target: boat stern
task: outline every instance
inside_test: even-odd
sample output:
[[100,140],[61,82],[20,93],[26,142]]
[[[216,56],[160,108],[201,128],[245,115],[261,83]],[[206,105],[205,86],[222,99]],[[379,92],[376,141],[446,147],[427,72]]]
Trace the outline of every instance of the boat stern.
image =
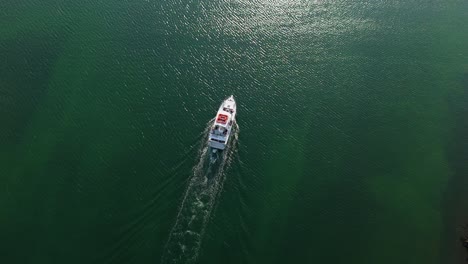
[[212,139],[210,139],[208,145],[213,148],[215,149],[224,150],[226,146],[226,144],[218,141],[216,141]]

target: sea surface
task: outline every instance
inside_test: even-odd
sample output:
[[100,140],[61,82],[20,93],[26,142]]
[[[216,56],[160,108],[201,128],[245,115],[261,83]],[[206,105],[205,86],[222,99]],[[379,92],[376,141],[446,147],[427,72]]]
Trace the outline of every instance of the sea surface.
[[[362,264],[465,263],[466,254],[459,241],[468,218],[468,1],[464,0],[288,0],[110,0],[106,1],[24,0],[1,0],[0,5],[0,264],[166,263],[241,264],[303,263]],[[206,146],[208,130],[221,101],[233,93],[238,103],[237,127],[229,148],[215,157]]]

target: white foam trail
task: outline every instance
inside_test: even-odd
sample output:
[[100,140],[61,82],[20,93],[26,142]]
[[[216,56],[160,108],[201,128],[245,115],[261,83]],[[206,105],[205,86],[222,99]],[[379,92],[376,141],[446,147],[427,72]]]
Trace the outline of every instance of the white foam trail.
[[[230,165],[237,150],[237,143],[239,131],[237,123],[235,123],[232,137],[226,150],[217,153],[218,156],[216,162],[212,162],[211,151],[207,144],[206,137],[198,153],[198,163],[193,167],[192,174],[190,179],[174,225],[171,231],[162,256],[161,263],[193,263],[197,259],[204,233],[212,211],[221,192],[225,178],[225,171]],[[214,119],[207,124],[205,131],[207,135]]]

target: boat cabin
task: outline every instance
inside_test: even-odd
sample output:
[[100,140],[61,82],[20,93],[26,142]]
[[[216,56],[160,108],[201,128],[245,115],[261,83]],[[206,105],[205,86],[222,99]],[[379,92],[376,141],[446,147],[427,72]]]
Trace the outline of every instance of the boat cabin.
[[232,124],[232,120],[230,112],[222,111],[220,112],[219,112],[214,123],[211,133],[214,135],[219,136],[225,136],[229,133],[230,127]]

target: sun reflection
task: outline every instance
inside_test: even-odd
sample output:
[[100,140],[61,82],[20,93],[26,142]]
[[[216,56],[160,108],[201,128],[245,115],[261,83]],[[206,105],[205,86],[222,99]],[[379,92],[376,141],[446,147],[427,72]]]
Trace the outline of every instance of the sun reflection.
[[349,2],[314,0],[315,1],[296,0],[228,0],[218,4],[206,14],[208,25],[203,25],[203,30],[214,30],[226,35],[243,36],[253,34],[267,36],[276,35],[280,35],[293,37],[308,34],[320,35],[321,34],[339,34],[350,31],[373,25],[373,21],[353,16],[349,11]]

